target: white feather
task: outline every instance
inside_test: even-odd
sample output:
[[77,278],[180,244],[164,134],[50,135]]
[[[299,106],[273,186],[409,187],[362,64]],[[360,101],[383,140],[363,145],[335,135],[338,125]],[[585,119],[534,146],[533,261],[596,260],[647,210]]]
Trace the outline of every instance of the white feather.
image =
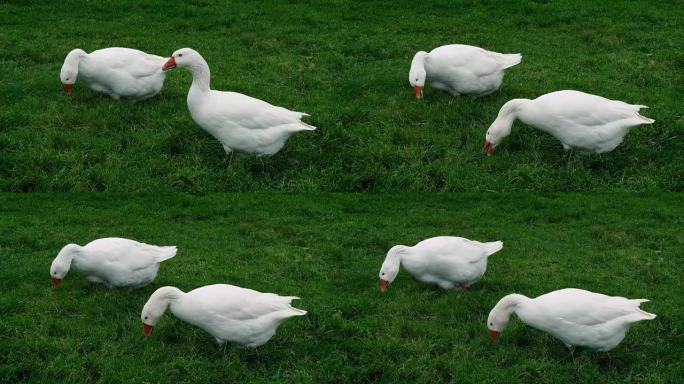
[[533,100],[525,99],[514,99],[505,104],[501,109],[497,118],[487,131],[486,140],[496,147],[510,132],[513,121],[517,119],[552,135],[560,141],[565,149],[576,148],[587,152],[602,153],[611,151],[619,145],[631,128],[644,124],[651,124],[655,121],[638,114],[643,105],[633,105],[574,90],[564,90],[543,95]]
[[105,284],[110,287],[137,287],[146,285],[155,279],[162,261],[168,260],[176,255],[176,246],[161,247],[142,243],[132,240],[121,238],[101,238],[93,241],[82,247],[74,244],[66,245],[55,259],[51,267],[51,274],[53,278],[62,279],[72,267],[92,282]]
[[281,323],[290,317],[306,315],[306,311],[291,307],[291,301],[298,298],[293,296],[281,296],[270,293],[264,293],[227,284],[215,284],[201,287],[185,293],[174,287],[162,287],[152,294],[142,311],[141,320],[146,324],[155,325],[168,306],[173,315],[182,320],[198,327],[212,335],[220,344],[228,341],[251,347],[255,347],[265,344],[275,333]]
[[218,91],[210,89],[210,72],[207,64],[200,54],[188,47],[174,52],[173,57],[178,67],[188,69],[194,78],[187,97],[187,105],[194,121],[201,127],[221,142],[226,152],[235,151],[259,155],[272,155],[278,152],[293,133],[301,131],[311,131],[317,128],[301,121],[308,114],[288,110],[240,93]]
[[425,82],[435,88],[447,91],[454,96],[466,95],[475,96],[481,96],[489,94],[499,89],[503,79],[505,70],[520,63],[522,59],[521,54],[503,54],[468,45],[453,44],[438,47],[425,54],[417,54],[412,64],[412,72],[416,73],[414,66],[423,67],[426,77]]
[[614,297],[575,288],[568,288],[551,292],[532,299],[516,294],[508,295],[501,299],[490,313],[488,323],[489,330],[502,331],[513,312],[524,322],[537,329],[547,332],[563,342],[568,346],[583,346],[602,351],[608,351],[616,347],[624,338],[627,331],[634,322],[654,319],[656,315],[641,310],[638,305],[649,300],[641,299],[632,300],[621,297]]
[[395,246],[388,253],[380,272],[380,279],[391,283],[398,273],[400,264],[417,279],[423,282],[435,284],[446,290],[458,286],[466,288],[479,280],[485,273],[489,256],[503,249],[503,243],[499,241],[484,243],[459,237],[440,236],[424,240],[412,247],[402,246]]
[[[81,79],[93,90],[104,93],[117,100],[121,98],[140,100],[149,98],[159,93],[163,86],[165,75],[162,69],[165,58],[133,49],[116,47],[95,50],[89,54],[79,49],[72,50],[66,58],[60,74],[63,84],[73,84],[76,80],[76,76]],[[66,73],[76,73],[66,81]]]

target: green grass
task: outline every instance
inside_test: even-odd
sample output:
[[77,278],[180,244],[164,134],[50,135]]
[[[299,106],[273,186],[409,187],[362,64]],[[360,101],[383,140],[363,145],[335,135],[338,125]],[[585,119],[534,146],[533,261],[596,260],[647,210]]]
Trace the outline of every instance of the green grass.
[[[176,191],[193,192],[270,190],[293,191],[682,191],[682,115],[684,52],[684,8],[679,1],[513,1],[352,2],[348,1],[258,3],[197,1],[187,5],[175,5],[168,1],[128,1],[107,5],[98,3],[13,1],[0,3],[0,154],[0,191]],[[180,71],[170,72],[162,95],[143,103],[115,102],[77,83],[73,98],[65,97],[57,76],[66,52],[77,46],[88,51],[110,46],[129,46],[166,56],[185,45],[197,49],[211,65],[214,89],[239,91],[313,116],[309,121],[321,130],[295,135],[283,151],[270,159],[229,158],[217,142],[194,124],[184,104],[190,75]],[[530,98],[559,89],[576,89],[651,107],[646,112],[657,124],[635,128],[615,152],[598,157],[564,153],[557,139],[519,123],[492,159],[480,153],[485,132],[503,103],[512,98]],[[406,79],[410,61],[415,52],[448,43],[472,44],[500,52],[522,52],[524,62],[508,71],[501,91],[481,99],[457,98],[427,88],[425,101],[416,101]]]
[[[197,196],[178,195],[40,194],[0,194],[0,253],[2,257],[0,277],[0,381],[15,383],[245,382],[340,383],[542,382],[557,383],[582,382],[678,382],[684,374],[684,293],[681,231],[684,214],[680,195],[578,194],[543,195],[345,194],[240,194]],[[488,312],[502,295],[514,292],[534,296],[565,287],[577,287],[608,294],[651,299],[643,308],[658,315],[655,321],[637,323],[611,355],[579,349],[573,359],[562,343],[513,319],[497,346],[490,343],[485,323]],[[310,314],[285,322],[271,342],[257,350],[217,346],[211,336],[167,314],[157,325],[153,337],[144,340],[139,314],[149,295],[158,287],[172,284],[184,290],[219,282],[303,297],[297,304]],[[480,240],[503,240],[506,248],[491,259],[486,276],[467,292],[445,292],[418,282],[402,271],[387,294],[379,294],[377,274],[386,252],[394,243],[412,244],[424,238],[442,234],[457,235]],[[50,287],[49,265],[61,247],[68,242],[84,243],[104,236],[123,236],[157,244],[178,245],[179,254],[163,265],[155,282],[139,290],[111,290],[91,284],[72,271],[57,290]]]

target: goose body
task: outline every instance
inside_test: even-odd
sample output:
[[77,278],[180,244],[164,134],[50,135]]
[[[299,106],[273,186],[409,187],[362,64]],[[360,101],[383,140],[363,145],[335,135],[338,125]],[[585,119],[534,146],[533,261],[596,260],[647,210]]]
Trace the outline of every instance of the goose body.
[[54,286],[58,286],[71,268],[75,269],[88,280],[95,283],[101,283],[111,287],[138,287],[146,285],[153,281],[159,269],[160,263],[175,256],[177,251],[175,246],[161,246],[150,245],[127,239],[119,238],[103,238],[92,241],[84,246],[73,244],[66,245],[59,253],[52,263],[50,272]]
[[459,286],[464,290],[481,278],[486,270],[488,257],[502,249],[504,244],[500,241],[484,243],[459,237],[440,236],[424,240],[411,247],[400,245],[392,247],[387,255],[380,272],[380,288],[384,293],[397,275],[401,265],[419,281],[427,283],[435,284],[444,289],[449,289]]
[[413,58],[409,74],[409,81],[419,99],[423,97],[423,88],[426,83],[435,88],[449,92],[454,96],[468,95],[473,96],[482,96],[492,93],[500,88],[504,75],[505,70],[520,63],[522,59],[521,54],[503,54],[468,45],[453,44],[438,47],[429,52],[419,51]]
[[227,153],[235,151],[261,156],[275,154],[283,147],[287,139],[293,134],[300,131],[311,131],[317,128],[301,121],[301,119],[309,114],[291,111],[239,93],[218,91],[210,89],[210,72],[207,64],[200,54],[190,48],[184,48],[175,52],[163,67],[166,71],[177,67],[187,69],[192,75],[193,81],[187,96],[187,105],[193,119],[197,124],[220,142]]
[[495,149],[510,132],[514,120],[518,119],[524,123],[546,132],[558,139],[566,150],[573,148],[588,152],[599,153],[610,152],[620,144],[631,128],[644,124],[653,124],[653,120],[639,114],[640,109],[647,107],[640,105],[634,105],[574,90],[564,90],[543,95],[533,100],[527,99],[515,99],[504,104],[495,120],[487,131],[484,151],[489,155],[493,154]]
[[200,328],[213,336],[219,344],[233,342],[244,346],[255,347],[265,344],[275,333],[280,324],[289,317],[302,316],[307,312],[291,306],[291,301],[299,298],[292,296],[281,296],[270,293],[264,293],[227,284],[215,284],[201,287],[185,293],[174,287],[162,287],[155,291],[144,306],[141,316],[144,326],[144,332],[146,336],[150,335],[154,326],[168,308],[175,317]]
[[94,51],[89,54],[80,49],[74,49],[66,57],[60,73],[60,78],[67,94],[71,94],[73,85],[78,78],[83,79],[92,90],[104,93],[117,100],[123,98],[135,100],[141,100],[149,98],[159,93],[162,89],[165,77],[162,67],[166,60],[162,57],[146,53],[138,50],[127,48],[114,47]]
[[508,323],[510,316],[514,313],[526,324],[549,334],[562,341],[567,347],[582,346],[601,351],[608,351],[616,347],[624,338],[628,330],[633,323],[643,320],[652,320],[657,316],[639,309],[639,305],[647,299],[629,299],[622,297],[609,296],[580,289],[569,288],[555,291],[534,298],[530,298],[516,294],[506,296],[499,301],[490,313],[487,324],[493,340],[497,341],[500,334]]

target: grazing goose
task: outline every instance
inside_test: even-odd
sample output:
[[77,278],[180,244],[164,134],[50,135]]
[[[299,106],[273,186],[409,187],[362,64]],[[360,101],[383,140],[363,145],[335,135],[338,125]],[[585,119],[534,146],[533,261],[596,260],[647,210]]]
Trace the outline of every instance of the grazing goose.
[[194,79],[187,95],[187,104],[193,120],[222,144],[226,153],[237,151],[260,156],[276,154],[284,145],[286,140],[293,134],[300,131],[311,131],[317,128],[301,121],[306,113],[291,111],[239,93],[211,90],[210,85],[210,72],[208,64],[199,53],[189,48],[184,48],[175,52],[162,68],[166,71],[177,67],[188,70]]
[[514,120],[516,119],[550,134],[561,141],[563,148],[567,150],[574,148],[584,151],[596,153],[610,152],[618,146],[631,128],[644,124],[652,124],[654,120],[640,115],[639,110],[646,107],[642,105],[633,105],[574,90],[565,90],[545,94],[533,100],[527,99],[514,99],[503,105],[496,119],[487,130],[484,151],[488,156],[493,155],[497,147],[510,133]]
[[569,348],[576,346],[584,346],[600,351],[608,351],[616,347],[624,338],[628,330],[633,323],[643,320],[652,320],[657,316],[639,309],[640,304],[649,301],[645,299],[627,299],[623,297],[614,297],[575,288],[568,288],[551,292],[532,299],[519,294],[513,294],[503,297],[490,312],[487,323],[492,341],[497,342],[513,312],[526,324],[550,334],[561,341]]
[[417,52],[412,61],[409,73],[409,81],[418,99],[423,99],[423,89],[426,82],[436,89],[444,90],[455,96],[467,95],[474,96],[482,96],[492,93],[500,88],[504,75],[504,70],[520,63],[522,59],[521,54],[504,54],[488,51],[478,47],[454,44],[437,47],[430,52],[421,51]]
[[175,256],[177,251],[176,246],[154,246],[123,238],[101,238],[93,241],[81,247],[75,244],[69,244],[64,247],[53,261],[50,270],[53,286],[57,287],[72,267],[92,282],[105,284],[109,287],[139,287],[147,284],[154,280],[159,269],[160,263]]
[[149,98],[159,93],[163,86],[165,75],[161,68],[166,60],[162,57],[150,54],[134,49],[115,47],[93,51],[89,54],[81,49],[74,49],[66,57],[60,73],[60,79],[68,96],[72,94],[74,84],[78,78],[84,80],[92,90],[104,93],[116,100],[123,98],[135,100],[141,100]]
[[227,284],[215,284],[201,287],[185,293],[177,288],[168,286],[157,289],[151,296],[142,310],[141,319],[144,325],[144,336],[152,335],[153,328],[168,308],[178,318],[202,329],[212,335],[220,345],[227,341],[250,347],[257,347],[266,343],[275,333],[279,325],[285,320],[291,317],[304,315],[308,312],[291,306],[291,301],[299,298],[292,296],[281,296],[270,293],[264,293]]
[[423,282],[435,284],[444,289],[450,289],[458,286],[465,290],[480,279],[486,271],[487,261],[489,256],[503,249],[502,241],[483,243],[459,237],[449,237],[444,236],[426,239],[411,247],[400,245],[395,246],[390,249],[380,271],[380,292],[385,292],[396,277],[401,265],[417,279]]

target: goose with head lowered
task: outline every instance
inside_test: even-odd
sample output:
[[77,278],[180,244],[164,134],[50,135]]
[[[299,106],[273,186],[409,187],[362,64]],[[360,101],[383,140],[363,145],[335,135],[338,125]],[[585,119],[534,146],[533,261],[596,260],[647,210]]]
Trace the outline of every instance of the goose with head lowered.
[[53,286],[57,287],[72,267],[92,282],[104,284],[109,287],[138,287],[146,285],[155,279],[162,261],[175,257],[177,250],[175,246],[160,246],[150,245],[123,238],[103,238],[92,241],[84,246],[69,244],[64,247],[53,261],[50,270]]
[[272,105],[264,101],[234,92],[215,91],[210,88],[210,73],[209,66],[201,55],[193,49],[183,48],[175,52],[163,66],[164,72],[178,67],[191,72],[193,80],[187,96],[187,105],[193,120],[222,144],[227,154],[234,151],[261,156],[275,154],[283,147],[287,139],[293,134],[300,131],[312,131],[317,128],[301,121],[302,118],[309,115],[305,113],[292,111]]
[[638,307],[648,299],[629,299],[622,297],[609,296],[580,289],[568,288],[555,291],[533,298],[529,298],[519,294],[513,294],[503,297],[490,312],[487,323],[492,341],[497,342],[501,333],[507,325],[512,314],[516,314],[521,321],[532,327],[548,333],[560,340],[569,348],[581,346],[600,351],[608,351],[616,347],[624,338],[632,324],[639,321],[655,319],[656,315],[643,311]]
[[102,49],[87,53],[81,49],[75,49],[69,52],[65,59],[60,72],[60,78],[67,95],[71,95],[77,78],[83,79],[92,90],[104,93],[116,100],[124,99],[141,100],[149,98],[159,93],[163,87],[165,75],[160,67],[166,62],[165,58],[129,48],[114,47]]
[[520,63],[522,59],[521,54],[503,54],[468,45],[453,44],[437,47],[430,52],[420,51],[414,55],[409,72],[409,81],[415,92],[416,98],[423,99],[423,89],[426,83],[434,88],[446,91],[455,96],[467,95],[472,96],[483,96],[492,93],[500,88],[504,75],[505,70]]
[[151,336],[154,327],[168,308],[175,317],[200,328],[213,336],[220,345],[228,341],[250,347],[257,347],[266,343],[275,333],[280,324],[288,318],[305,315],[307,312],[291,306],[291,301],[299,298],[294,296],[281,296],[225,284],[215,284],[197,288],[186,293],[177,288],[168,286],[157,289],[145,304],[141,314],[145,336]]
[[386,292],[398,274],[401,265],[418,280],[427,283],[435,284],[444,289],[450,289],[457,286],[464,290],[481,278],[485,272],[489,256],[503,249],[503,243],[499,241],[484,243],[459,237],[440,236],[424,240],[411,247],[402,245],[393,246],[389,251],[379,273],[381,292]]
[[512,125],[516,119],[550,134],[560,141],[565,150],[575,149],[599,154],[612,151],[621,143],[631,128],[644,124],[652,124],[655,120],[640,115],[639,111],[647,106],[630,104],[574,90],[564,90],[546,94],[534,99],[513,99],[502,106],[496,119],[487,130],[484,148],[486,155],[491,156],[504,138],[510,135]]

